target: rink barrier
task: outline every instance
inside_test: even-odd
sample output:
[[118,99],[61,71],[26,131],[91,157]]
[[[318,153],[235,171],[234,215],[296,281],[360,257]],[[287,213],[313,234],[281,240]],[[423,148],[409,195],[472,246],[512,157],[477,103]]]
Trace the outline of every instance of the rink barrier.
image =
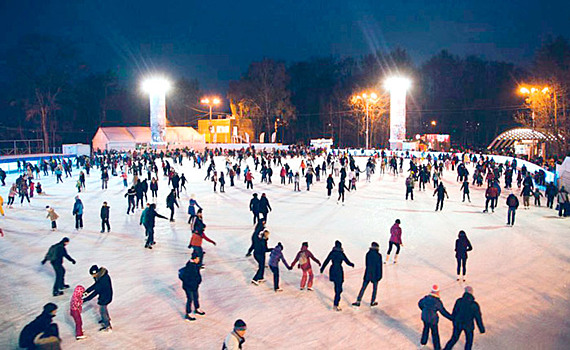
[[42,160],[49,160],[51,156],[51,158],[55,158],[59,159],[63,158],[67,159],[71,158],[75,158],[75,155],[51,154],[36,154],[32,155],[5,156],[0,157],[0,166],[7,174],[14,173],[18,172],[17,162],[20,161],[20,162],[25,161],[34,165],[38,164]]

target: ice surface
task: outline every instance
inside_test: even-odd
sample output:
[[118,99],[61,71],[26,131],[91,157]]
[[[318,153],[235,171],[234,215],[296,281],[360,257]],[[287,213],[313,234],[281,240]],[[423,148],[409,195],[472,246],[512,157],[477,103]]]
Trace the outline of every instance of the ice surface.
[[[80,195],[86,207],[84,217],[86,228],[78,233],[73,228],[72,208],[78,171],[74,168],[74,180],[57,185],[53,176],[40,180],[47,195],[33,198],[31,206],[16,204],[0,221],[6,237],[0,239],[0,269],[2,280],[0,291],[0,349],[16,349],[19,330],[39,313],[46,302],[56,302],[60,308],[56,318],[65,349],[218,349],[237,318],[247,321],[246,349],[418,349],[422,325],[417,304],[435,282],[439,284],[444,305],[451,311],[465,284],[473,285],[488,333],[475,335],[475,349],[567,349],[570,342],[569,264],[570,260],[569,220],[557,218],[555,211],[543,208],[518,209],[515,227],[506,227],[505,189],[494,214],[483,214],[484,189],[471,187],[471,203],[462,203],[455,173],[444,172],[444,180],[451,198],[446,200],[443,212],[436,212],[432,186],[425,192],[415,191],[415,201],[404,201],[404,176],[374,175],[371,183],[365,183],[363,173],[355,191],[347,193],[345,207],[336,203],[336,198],[327,199],[324,180],[307,190],[301,180],[301,192],[293,192],[293,185],[279,185],[279,169],[274,167],[273,185],[259,184],[260,175],[255,173],[255,192],[267,194],[273,209],[269,215],[270,247],[282,241],[286,258],[290,263],[303,241],[308,241],[314,254],[323,261],[337,239],[342,241],[346,254],[356,265],[354,269],[346,267],[342,312],[332,311],[333,287],[325,274],[316,276],[314,292],[299,291],[300,270],[288,271],[281,265],[281,293],[273,293],[271,273],[266,271],[266,283],[256,287],[249,283],[257,268],[253,258],[244,258],[254,228],[248,206],[252,191],[246,190],[242,179],[232,189],[227,178],[226,193],[213,193],[211,182],[204,182],[205,168],[198,170],[185,160],[183,170],[189,181],[174,223],[157,219],[155,250],[144,249],[144,230],[139,224],[140,209],[133,215],[125,215],[127,203],[120,177],[112,177],[107,191],[100,190],[99,172],[95,169],[87,180],[87,191]],[[207,314],[191,324],[183,320],[185,299],[177,273],[189,257],[186,207],[190,193],[194,193],[204,212],[207,234],[219,245],[203,244],[206,253],[200,296],[201,307]],[[88,270],[92,263],[107,267],[113,280],[114,300],[109,306],[114,332],[102,334],[97,331],[99,316],[95,300],[85,304],[83,317],[88,339],[76,342],[68,305],[73,287],[92,283]],[[358,311],[350,307],[361,285],[365,253],[372,241],[379,241],[384,258],[389,237],[389,229],[396,218],[401,218],[404,244],[398,264],[384,265],[384,276],[379,286],[379,307],[369,309],[370,286]],[[50,296],[54,275],[51,266],[39,264],[49,246],[64,236],[71,237],[68,253],[79,262],[75,265],[65,261],[66,281],[72,288],[59,297]],[[468,258],[468,281],[464,284],[455,281],[454,241],[460,229],[465,230],[474,247]],[[100,234],[99,209],[105,199],[111,207],[111,233]],[[51,232],[45,213],[45,205],[52,205],[60,215],[58,232]],[[158,212],[168,214],[165,204],[167,180],[160,176]],[[452,325],[442,317],[440,324],[441,339],[444,344],[451,335]],[[224,158],[217,158],[217,170],[224,168]],[[289,164],[297,169],[300,159],[289,160]],[[8,185],[1,194],[7,202]],[[358,159],[362,169],[366,159]],[[455,348],[463,348],[463,338]]]

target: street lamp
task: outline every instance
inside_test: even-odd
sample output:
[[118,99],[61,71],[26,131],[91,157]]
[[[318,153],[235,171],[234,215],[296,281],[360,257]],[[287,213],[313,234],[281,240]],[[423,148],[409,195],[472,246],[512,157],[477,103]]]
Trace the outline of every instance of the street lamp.
[[369,106],[372,104],[376,104],[379,100],[378,95],[374,92],[370,93],[361,93],[363,94],[353,96],[352,100],[353,104],[359,103],[357,101],[362,101],[364,103],[366,115],[366,121],[365,119],[366,129],[365,133],[366,139],[366,149],[370,148],[369,147]]
[[166,145],[166,110],[165,95],[171,87],[170,83],[164,78],[156,77],[154,78],[149,78],[142,83],[142,89],[149,94],[150,108],[151,141],[151,145],[154,147]]
[[209,106],[209,116],[210,122],[212,119],[212,107],[221,103],[221,101],[219,98],[215,97],[211,98],[202,98],[200,102]]
[[406,137],[406,92],[411,87],[411,83],[410,79],[402,77],[390,77],[385,82],[385,88],[390,91],[390,149],[399,149],[403,148],[403,142]]
[[434,119],[433,121],[432,119],[431,124],[434,128],[435,127],[437,123]]

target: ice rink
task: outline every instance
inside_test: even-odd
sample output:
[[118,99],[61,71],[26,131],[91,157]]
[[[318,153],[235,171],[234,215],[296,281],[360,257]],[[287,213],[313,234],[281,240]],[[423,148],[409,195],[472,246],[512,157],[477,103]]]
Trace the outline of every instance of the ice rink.
[[[2,283],[0,290],[0,349],[16,349],[20,330],[38,315],[46,302],[56,302],[59,307],[57,318],[64,349],[220,349],[236,318],[242,318],[248,325],[244,349],[418,349],[422,327],[417,301],[430,292],[431,284],[439,284],[444,305],[451,312],[465,285],[473,285],[475,298],[480,303],[487,334],[475,333],[475,349],[568,349],[570,345],[570,220],[558,218],[556,211],[544,207],[518,208],[515,227],[506,226],[506,197],[509,190],[503,190],[495,213],[484,213],[484,188],[471,187],[471,203],[463,203],[455,172],[444,172],[443,179],[450,197],[442,212],[436,212],[432,184],[423,193],[416,188],[414,201],[405,201],[405,175],[374,174],[369,184],[362,173],[356,191],[346,193],[345,206],[336,203],[336,186],[331,199],[327,199],[324,178],[307,192],[305,182],[301,179],[301,192],[293,192],[293,185],[279,185],[279,168],[274,166],[273,184],[259,184],[260,174],[254,171],[254,191],[245,189],[243,178],[231,188],[227,177],[226,193],[213,192],[211,182],[203,180],[207,169],[194,168],[186,158],[183,167],[174,166],[188,178],[187,191],[182,193],[175,223],[157,218],[154,250],[144,249],[144,229],[139,225],[140,209],[133,215],[125,215],[127,202],[121,178],[111,176],[108,190],[101,190],[99,170],[93,169],[81,198],[85,206],[85,230],[75,231],[72,213],[78,169],[74,169],[73,178],[56,185],[54,176],[39,179],[47,195],[33,197],[31,206],[17,204],[0,221],[6,237],[0,239],[0,268]],[[338,238],[355,268],[345,267],[345,281],[340,313],[332,310],[333,286],[328,280],[328,268],[322,276],[316,271],[314,291],[299,291],[300,270],[287,271],[281,264],[281,293],[274,293],[271,272],[266,270],[266,283],[254,287],[250,282],[256,270],[255,260],[245,257],[254,227],[248,205],[253,192],[266,193],[273,208],[268,217],[269,247],[283,242],[285,258],[291,263],[303,241],[308,241],[315,256],[323,262]],[[190,257],[187,206],[191,192],[203,208],[207,235],[217,242],[217,246],[204,242],[206,269],[202,270],[203,282],[200,287],[200,304],[206,315],[191,323],[184,321],[185,296],[177,272]],[[94,264],[106,267],[113,281],[114,299],[109,308],[113,326],[113,333],[99,333],[97,300],[84,304],[83,319],[87,340],[75,341],[73,321],[69,315],[69,303],[74,286],[93,284],[87,269]],[[390,235],[389,230],[395,219],[402,220],[403,245],[398,264],[384,265],[384,276],[379,285],[378,308],[369,308],[370,286],[359,310],[352,307],[362,282],[365,255],[372,241],[378,242],[384,259]],[[75,266],[65,260],[66,282],[73,287],[58,298],[51,295],[54,273],[50,265],[40,264],[48,248],[65,236],[69,237],[68,253],[78,261]],[[467,282],[456,282],[454,244],[459,230],[465,230],[473,246],[468,259]],[[99,210],[104,200],[111,206],[111,233],[100,234]],[[157,211],[166,216],[167,179],[159,168],[160,179]],[[45,205],[53,206],[60,216],[57,232],[51,232]],[[451,337],[452,323],[441,317],[440,330],[442,345]],[[1,192],[6,203],[10,184],[16,179],[11,174]],[[217,171],[224,168],[224,158],[217,157]],[[285,160],[296,170],[300,159]],[[364,170],[365,158],[356,160]],[[463,336],[455,348],[463,349]]]

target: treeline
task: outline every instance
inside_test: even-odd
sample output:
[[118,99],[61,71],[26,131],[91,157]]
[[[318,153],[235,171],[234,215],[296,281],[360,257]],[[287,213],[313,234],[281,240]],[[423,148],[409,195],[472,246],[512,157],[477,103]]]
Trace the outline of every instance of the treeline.
[[[317,57],[304,61],[289,63],[266,59],[251,64],[240,79],[229,83],[227,98],[242,117],[252,118],[257,134],[264,131],[269,136],[277,129],[277,140],[285,142],[307,142],[310,138],[333,137],[339,146],[364,146],[364,110],[351,102],[351,96],[366,91],[378,93],[379,99],[371,114],[371,146],[387,146],[389,121],[388,96],[383,84],[387,77],[397,75],[409,77],[413,83],[407,99],[408,137],[421,133],[450,133],[454,144],[477,147],[486,146],[499,132],[517,125],[523,119],[515,117],[525,112],[524,97],[516,93],[520,83],[550,86],[557,94],[556,131],[570,131],[568,113],[568,87],[570,80],[570,45],[565,38],[560,37],[544,43],[526,69],[505,62],[491,61],[475,56],[459,57],[443,50],[419,65],[414,64],[404,48],[357,57]],[[0,139],[44,139],[45,144],[51,146],[69,142],[89,142],[99,125],[148,125],[148,100],[142,96],[137,82],[119,77],[116,71],[92,72],[75,45],[58,38],[34,35],[25,37],[5,54],[7,85],[1,87],[0,108],[1,117]],[[198,118],[203,117],[205,108],[198,103],[202,94],[198,80],[183,78],[174,82],[175,88],[167,97],[168,120],[170,124],[196,126]]]

